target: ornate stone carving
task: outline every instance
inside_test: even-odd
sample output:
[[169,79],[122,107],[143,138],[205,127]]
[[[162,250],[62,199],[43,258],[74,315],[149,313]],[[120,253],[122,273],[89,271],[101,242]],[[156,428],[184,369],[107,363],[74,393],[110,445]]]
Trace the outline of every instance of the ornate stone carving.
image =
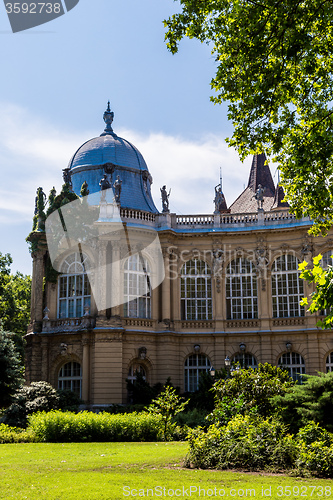
[[309,255],[311,256],[313,252],[313,243],[311,238],[306,234],[303,240],[302,245],[301,254],[302,252],[303,257],[305,257]]

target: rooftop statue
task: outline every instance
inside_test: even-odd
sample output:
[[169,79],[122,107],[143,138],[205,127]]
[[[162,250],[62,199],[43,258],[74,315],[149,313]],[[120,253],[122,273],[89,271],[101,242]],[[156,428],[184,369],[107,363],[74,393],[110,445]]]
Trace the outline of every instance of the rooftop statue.
[[121,180],[119,175],[118,174],[116,181],[115,181],[113,186],[114,190],[114,198],[116,203],[120,203],[120,198],[122,186],[122,180]]
[[254,196],[253,196],[257,201],[258,206],[258,210],[263,210],[264,195],[266,188],[263,188],[261,184],[260,185],[259,183],[258,188]]
[[215,186],[215,197],[213,201],[214,201],[215,205],[215,209],[214,214],[219,214],[225,205],[225,198],[222,192],[222,189],[221,184],[217,184],[219,185]]
[[167,193],[166,186],[165,184],[161,189],[160,187],[162,202],[162,212],[165,213],[169,213],[169,197],[171,192],[171,188],[169,191],[169,193]]
[[104,175],[99,184],[99,185],[101,189],[101,201],[105,201],[106,194],[106,190],[110,188],[111,186],[111,185],[107,177],[107,174],[104,174]]

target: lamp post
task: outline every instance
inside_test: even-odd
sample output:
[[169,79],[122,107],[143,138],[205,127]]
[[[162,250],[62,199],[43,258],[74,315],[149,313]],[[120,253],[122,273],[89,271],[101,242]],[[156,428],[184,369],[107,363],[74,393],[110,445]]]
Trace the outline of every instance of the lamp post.
[[214,379],[215,375],[216,372],[214,367],[212,366],[211,366],[209,371],[212,378]]
[[229,357],[227,355],[225,359],[224,363],[225,361],[225,366],[227,370],[227,378],[231,377],[230,376],[230,369],[231,361]]

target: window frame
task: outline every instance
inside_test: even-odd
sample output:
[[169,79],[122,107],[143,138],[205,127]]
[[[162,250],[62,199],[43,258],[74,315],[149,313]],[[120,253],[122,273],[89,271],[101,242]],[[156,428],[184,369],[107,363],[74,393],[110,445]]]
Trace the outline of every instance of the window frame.
[[[280,357],[278,363],[278,367],[284,370],[287,370],[289,375],[294,381],[298,381],[302,384],[302,375],[306,374],[306,368],[305,361],[303,357],[299,352],[291,352],[283,353]],[[289,357],[290,362],[287,364],[283,362],[283,359],[287,359],[285,358]],[[298,357],[298,362],[294,362],[293,357],[295,358]]]
[[[90,259],[86,254],[78,252],[73,252],[64,259],[61,267],[62,271],[58,278],[57,301],[57,319],[78,318],[84,316],[85,307],[87,306],[91,307],[91,288],[87,272],[90,266]],[[71,286],[76,290],[71,296],[70,291]],[[74,260],[70,261],[72,256],[74,256]],[[77,293],[78,288],[82,293]],[[81,269],[78,269],[80,265]]]
[[[186,357],[184,364],[184,392],[194,392],[198,390],[199,382],[200,377],[202,373],[206,373],[210,371],[211,363],[209,357],[203,353],[199,353],[193,354],[193,353]],[[194,361],[195,359],[195,364],[190,364],[190,361]],[[200,363],[203,359],[205,359],[205,363]],[[193,373],[189,372],[193,371]]]
[[[58,385],[58,389],[66,390],[70,390],[78,394],[81,399],[82,395],[82,366],[79,362],[75,361],[68,361],[62,365],[58,372],[58,380],[57,378]],[[70,375],[61,375],[61,372],[65,371],[65,367],[69,367],[67,366],[70,365]],[[79,382],[79,386],[77,391],[77,388],[73,387],[75,382]],[[75,375],[75,369],[79,368],[79,375]],[[66,382],[70,382],[70,388],[66,386]]]
[[203,321],[212,320],[213,316],[212,291],[212,279],[210,266],[208,265],[206,261],[199,259],[192,259],[185,262],[181,268],[180,277],[180,297],[181,319],[184,321]]
[[241,256],[233,259],[227,265],[225,281],[225,289],[227,316],[227,320],[249,320],[258,318],[258,286],[256,269],[254,263],[245,257]]
[[[129,318],[151,319],[151,309],[152,311],[151,300],[152,291],[151,286],[151,267],[148,259],[138,254],[135,254],[128,257],[124,263],[123,274],[124,284],[123,282],[124,300],[123,309],[124,317]],[[143,286],[144,290],[139,289]],[[142,290],[146,293],[141,293]],[[130,293],[132,291],[135,293]]]
[[[286,253],[275,258],[271,267],[271,281],[272,303],[272,318],[283,318],[304,317],[305,313],[304,306],[300,306],[300,302],[304,296],[304,286],[303,282],[300,278],[301,271],[298,271],[299,260],[296,256],[290,253]],[[284,264],[278,268],[277,267],[280,261]]]

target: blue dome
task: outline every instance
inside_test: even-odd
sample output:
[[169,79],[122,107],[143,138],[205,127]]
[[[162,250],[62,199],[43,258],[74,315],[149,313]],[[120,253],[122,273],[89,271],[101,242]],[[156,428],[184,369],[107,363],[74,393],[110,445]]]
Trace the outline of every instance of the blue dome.
[[81,146],[76,152],[69,163],[68,168],[73,169],[76,167],[104,165],[107,163],[111,163],[118,166],[134,168],[140,170],[148,170],[147,166],[143,157],[136,147],[126,140],[117,136],[117,135],[113,133],[111,134],[103,134],[102,136],[91,139]]
[[107,127],[101,135],[86,142],[76,151],[65,170],[70,177],[74,192],[79,195],[82,185],[86,180],[90,194],[100,192],[100,181],[106,173],[111,186],[119,174],[122,183],[120,203],[122,207],[157,213],[158,211],[153,201],[151,194],[152,177],[149,173],[145,160],[137,148],[128,141],[117,136],[114,132],[111,125],[113,121],[114,114],[110,109],[110,102],[103,117]]

